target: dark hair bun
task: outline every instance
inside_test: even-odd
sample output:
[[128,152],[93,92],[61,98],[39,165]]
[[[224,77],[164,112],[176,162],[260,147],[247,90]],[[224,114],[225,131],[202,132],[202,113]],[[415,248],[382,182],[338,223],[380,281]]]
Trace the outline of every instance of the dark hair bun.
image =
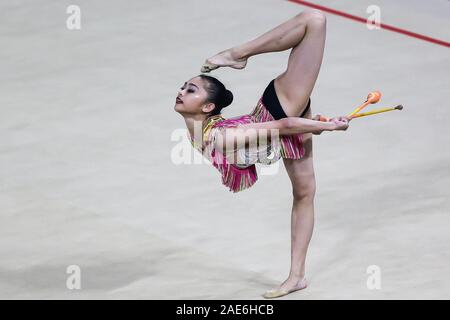
[[222,108],[229,106],[233,101],[233,96],[232,92],[227,89],[223,83],[219,80],[217,78],[202,74],[200,74],[201,79],[206,81],[205,91],[207,91],[207,95],[206,102],[211,102],[215,104],[215,108],[213,110],[208,116],[212,116],[220,114]]
[[224,108],[228,106],[232,103],[233,99],[233,95],[232,92],[226,89],[223,95],[222,100],[222,107]]

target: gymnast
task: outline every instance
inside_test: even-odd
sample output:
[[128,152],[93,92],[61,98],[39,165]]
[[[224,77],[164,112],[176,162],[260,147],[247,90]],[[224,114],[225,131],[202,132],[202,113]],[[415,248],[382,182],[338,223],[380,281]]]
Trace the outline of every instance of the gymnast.
[[[320,70],[323,57],[326,35],[326,18],[322,11],[314,9],[307,9],[258,37],[250,41],[223,51],[207,59],[201,68],[201,74],[190,79],[183,84],[178,93],[174,110],[183,116],[188,130],[187,135],[193,147],[203,154],[221,174],[222,182],[231,192],[239,192],[252,186],[257,180],[255,164],[260,163],[270,164],[282,158],[292,185],[293,203],[291,224],[291,260],[289,276],[279,286],[264,293],[262,297],[269,298],[280,297],[307,287],[305,272],[305,264],[308,246],[313,233],[314,219],[314,200],[316,185],[313,163],[312,136],[320,134],[324,131],[347,130],[351,118],[344,116],[336,117],[323,121],[320,114],[312,117],[310,97]],[[233,95],[217,78],[204,74],[220,67],[228,67],[239,70],[245,69],[249,58],[258,54],[283,51],[291,48],[286,70],[271,81],[265,89],[254,108],[249,114],[227,119],[222,116],[221,110],[232,103]],[[196,124],[200,129],[200,134],[196,134],[195,129]],[[267,133],[276,131],[275,135]]]

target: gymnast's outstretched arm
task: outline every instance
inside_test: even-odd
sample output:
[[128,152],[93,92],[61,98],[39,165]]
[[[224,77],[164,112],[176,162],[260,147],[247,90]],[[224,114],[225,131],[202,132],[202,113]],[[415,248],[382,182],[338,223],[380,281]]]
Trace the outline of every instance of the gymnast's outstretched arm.
[[307,133],[314,133],[319,134],[324,131],[347,130],[349,120],[345,117],[340,117],[334,118],[327,122],[313,120],[297,117],[287,117],[282,119],[258,123],[252,123],[240,125],[236,127],[224,129],[220,131],[215,140],[216,148],[221,151],[224,151],[226,146],[237,144],[237,148],[247,147],[250,145],[256,144],[258,140],[270,141],[275,133],[275,137],[293,135]]

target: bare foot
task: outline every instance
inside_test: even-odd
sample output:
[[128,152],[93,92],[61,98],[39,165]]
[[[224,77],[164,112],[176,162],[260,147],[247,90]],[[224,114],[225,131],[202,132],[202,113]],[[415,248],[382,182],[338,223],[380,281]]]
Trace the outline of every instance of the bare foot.
[[236,69],[244,69],[247,63],[247,58],[239,58],[235,52],[231,49],[227,49],[219,53],[218,54],[207,59],[201,69],[201,73],[209,72],[216,69],[220,67],[230,67]]
[[283,282],[281,286],[275,289],[270,290],[263,294],[263,297],[267,299],[271,298],[275,298],[283,296],[299,290],[305,289],[308,285],[308,284],[305,277],[301,278],[297,277],[289,277],[288,279]]

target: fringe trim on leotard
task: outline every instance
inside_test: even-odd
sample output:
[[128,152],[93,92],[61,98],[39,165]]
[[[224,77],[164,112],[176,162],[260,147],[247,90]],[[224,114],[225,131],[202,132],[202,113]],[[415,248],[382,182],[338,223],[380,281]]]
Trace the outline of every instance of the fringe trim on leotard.
[[222,183],[229,188],[229,190],[235,193],[241,191],[250,187],[256,182],[258,178],[255,164],[249,166],[244,168],[239,168],[233,164],[229,164],[225,157],[219,152],[213,151],[211,155],[213,160],[212,163],[214,167],[218,169],[221,173],[222,177]]
[[240,124],[251,122],[251,115],[245,115],[229,119],[225,119],[219,115],[210,118],[207,123],[203,131],[203,140],[207,146],[205,150],[202,146],[196,144],[188,131],[187,135],[193,147],[199,151],[204,156],[211,161],[212,165],[221,173],[222,184],[228,187],[230,192],[231,191],[235,193],[251,187],[258,179],[255,163],[246,167],[238,167],[228,162],[227,158],[220,152],[216,152],[214,148],[214,133],[212,133],[212,128],[227,127],[234,127]]
[[[213,161],[212,162],[213,166],[217,168],[222,173],[222,183],[229,188],[229,190],[235,193],[251,187],[256,182],[258,178],[255,164],[252,164],[247,167],[241,168],[228,162],[225,156],[220,152],[213,150],[211,156]],[[244,124],[252,122],[250,114],[237,117],[231,118],[216,122],[211,128],[224,128],[235,127],[240,124]]]
[[[302,134],[296,134],[298,135],[282,136],[280,138],[281,155],[283,158],[298,159],[303,158],[305,154],[305,149],[303,145]],[[263,103],[261,97],[255,108],[250,114],[254,122],[264,122],[271,121],[275,120]]]

